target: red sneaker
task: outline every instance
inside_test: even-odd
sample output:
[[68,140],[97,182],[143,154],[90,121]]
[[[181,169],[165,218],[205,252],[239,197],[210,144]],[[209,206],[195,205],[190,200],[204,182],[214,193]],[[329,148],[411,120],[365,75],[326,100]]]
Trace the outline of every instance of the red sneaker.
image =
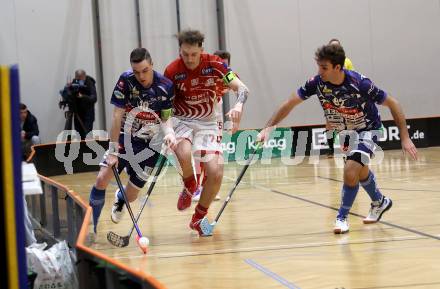
[[179,195],[177,205],[177,209],[180,211],[182,211],[190,207],[191,205],[192,195],[185,187],[182,192],[179,193]]
[[208,233],[206,234],[202,231],[201,227],[201,223],[203,219],[203,218],[201,219],[197,218],[193,215],[192,219],[189,225],[189,227],[193,230],[197,231],[199,235],[203,237],[212,236],[212,233]]

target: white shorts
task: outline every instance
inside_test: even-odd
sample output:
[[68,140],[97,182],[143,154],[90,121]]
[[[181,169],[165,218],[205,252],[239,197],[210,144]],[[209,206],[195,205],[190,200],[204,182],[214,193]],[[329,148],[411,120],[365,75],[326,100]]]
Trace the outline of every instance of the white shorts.
[[220,152],[222,152],[221,145],[221,132],[219,132],[218,122],[214,120],[215,121],[203,121],[195,119],[184,119],[186,120],[179,119],[175,119],[174,129],[177,139],[187,139],[191,142],[193,147],[193,151]]

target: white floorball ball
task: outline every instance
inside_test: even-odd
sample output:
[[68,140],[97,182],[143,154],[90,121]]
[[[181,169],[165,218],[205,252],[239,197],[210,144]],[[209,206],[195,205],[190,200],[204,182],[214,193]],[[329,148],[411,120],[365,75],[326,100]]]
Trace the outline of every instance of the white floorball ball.
[[140,246],[144,248],[148,247],[149,243],[150,243],[148,238],[146,237],[141,237],[138,242]]

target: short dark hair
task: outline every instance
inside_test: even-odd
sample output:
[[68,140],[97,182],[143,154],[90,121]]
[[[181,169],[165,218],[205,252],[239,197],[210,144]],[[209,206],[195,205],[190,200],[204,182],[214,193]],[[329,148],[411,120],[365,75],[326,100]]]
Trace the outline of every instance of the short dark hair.
[[25,104],[21,103],[20,104],[20,110],[24,110],[28,108],[27,107]]
[[315,60],[319,61],[326,60],[330,61],[330,63],[334,66],[338,65],[339,64],[343,69],[345,58],[346,58],[344,48],[340,45],[334,45],[328,44],[320,47],[319,47],[315,53]]
[[204,39],[205,36],[199,31],[198,30],[186,29],[176,34],[179,43],[179,47],[184,43],[191,44],[189,45],[193,45],[197,44],[200,48],[202,46]]
[[337,42],[338,45],[341,45],[340,41],[338,41],[340,40],[336,38],[332,38],[328,43],[328,44],[332,44],[332,42]]
[[223,59],[227,59],[230,66],[230,63],[231,55],[228,51],[224,50],[216,50],[218,51],[214,52],[214,55],[216,55]]
[[130,63],[138,63],[144,61],[142,60],[146,60],[150,62],[151,64],[152,60],[151,56],[148,50],[144,48],[136,48],[131,52],[130,57]]

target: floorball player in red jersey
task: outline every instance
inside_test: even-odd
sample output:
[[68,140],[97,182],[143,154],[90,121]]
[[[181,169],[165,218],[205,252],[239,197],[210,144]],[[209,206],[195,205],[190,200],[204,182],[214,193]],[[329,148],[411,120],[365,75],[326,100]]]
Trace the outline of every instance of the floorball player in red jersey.
[[243,110],[243,106],[247,99],[249,92],[247,88],[218,56],[204,53],[202,45],[205,37],[199,30],[184,30],[177,35],[179,46],[180,57],[167,66],[164,75],[174,83],[175,89],[174,109],[177,122],[174,128],[178,142],[175,152],[181,168],[184,187],[179,196],[177,206],[178,210],[185,210],[191,206],[191,199],[198,187],[191,161],[193,152],[203,165],[207,178],[201,196],[189,225],[191,229],[198,231],[199,235],[204,236],[200,228],[200,222],[206,215],[211,204],[220,188],[223,175],[223,158],[221,150],[221,138],[217,121],[217,104],[222,96],[219,92],[219,79],[237,94],[237,102],[227,115],[232,120],[232,133],[237,132]]

